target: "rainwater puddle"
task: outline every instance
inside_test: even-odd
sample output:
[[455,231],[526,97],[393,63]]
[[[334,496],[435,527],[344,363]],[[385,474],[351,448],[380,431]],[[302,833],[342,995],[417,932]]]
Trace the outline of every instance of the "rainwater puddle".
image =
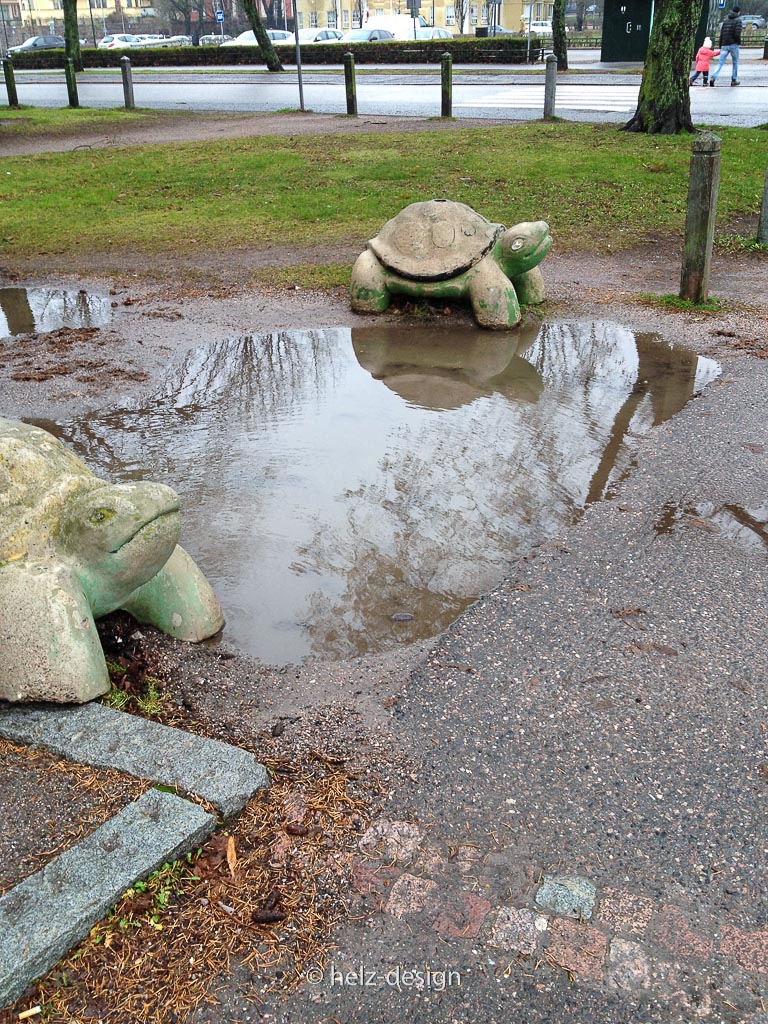
[[298,662],[308,655],[350,656],[437,634],[480,594],[495,585],[533,545],[570,523],[587,502],[600,499],[630,467],[638,437],[673,414],[720,372],[716,363],[608,322],[543,324],[535,330],[501,334],[469,330],[332,329],[239,338],[195,350],[142,402],[58,425],[39,423],[68,442],[95,472],[116,480],[148,478],[172,485],[182,495],[182,540],[214,584],[227,618],[226,635],[268,663]]
[[726,504],[718,507],[711,503],[704,503],[697,505],[682,505],[670,503],[663,508],[660,516],[655,525],[656,532],[661,535],[670,534],[676,529],[685,526],[689,526],[715,533],[719,533],[729,540],[748,550],[763,550],[768,547],[768,505],[750,508],[734,504]]
[[94,295],[82,290],[69,290],[45,288],[23,288],[5,287],[0,289],[0,338],[12,337],[32,332],[50,332],[64,327],[73,329],[104,326],[111,320],[112,310],[110,301],[106,296]]

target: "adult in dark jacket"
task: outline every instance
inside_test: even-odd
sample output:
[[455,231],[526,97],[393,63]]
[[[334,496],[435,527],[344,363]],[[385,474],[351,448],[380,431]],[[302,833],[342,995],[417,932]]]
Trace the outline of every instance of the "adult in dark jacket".
[[735,6],[721,26],[719,41],[720,55],[718,66],[710,78],[709,86],[713,86],[729,54],[732,62],[732,69],[731,86],[739,86],[738,75],[739,47],[741,42],[742,24],[740,18],[740,7]]

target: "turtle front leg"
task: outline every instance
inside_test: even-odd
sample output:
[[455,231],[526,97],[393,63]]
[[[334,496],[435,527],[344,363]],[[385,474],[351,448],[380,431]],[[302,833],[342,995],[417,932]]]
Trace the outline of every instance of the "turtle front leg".
[[178,544],[165,566],[149,581],[133,593],[121,608],[134,616],[138,621],[152,625],[176,639],[194,642],[199,642],[217,633],[223,628],[225,620],[220,606],[209,583],[194,561]]
[[89,603],[76,579],[66,566],[40,563],[16,562],[0,568],[0,699],[13,702],[28,701],[47,701],[59,703],[83,703],[108,692],[111,688],[108,671]]
[[546,297],[544,281],[540,267],[536,267],[511,279],[520,303],[524,305],[530,305],[543,303]]
[[358,258],[354,265],[350,282],[351,308],[357,312],[368,313],[384,312],[390,306],[391,298],[387,285],[384,271],[376,256],[367,248]]
[[469,284],[469,299],[476,319],[479,325],[486,328],[499,330],[514,328],[521,320],[520,306],[515,288],[503,272],[493,260],[486,259],[477,268]]

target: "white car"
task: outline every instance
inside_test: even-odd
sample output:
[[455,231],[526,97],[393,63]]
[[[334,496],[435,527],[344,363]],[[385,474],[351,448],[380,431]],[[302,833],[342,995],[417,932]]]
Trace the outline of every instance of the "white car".
[[[541,36],[553,34],[552,24],[551,20],[531,21],[531,34]],[[527,24],[525,30],[525,34],[527,34]],[[568,33],[568,27],[564,30]]]
[[[257,46],[254,30],[247,30],[239,35],[235,38],[223,43],[221,47],[236,46]],[[272,29],[267,29],[267,34],[273,43],[281,44],[288,44],[295,40],[294,34],[286,30]]]
[[331,43],[341,41],[343,34],[340,30],[333,28],[307,28],[299,30],[299,40],[301,45],[320,43]]
[[428,27],[424,28],[416,28],[416,38],[428,40],[431,39],[449,39],[453,38],[452,33],[447,29],[440,27]]
[[108,35],[99,40],[96,48],[130,48],[144,45],[144,41],[138,36],[130,34],[116,34],[114,35]]

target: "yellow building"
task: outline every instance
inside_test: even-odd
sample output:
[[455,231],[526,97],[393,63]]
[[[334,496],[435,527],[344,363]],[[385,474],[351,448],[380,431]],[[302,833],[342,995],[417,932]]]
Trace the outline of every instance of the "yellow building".
[[[123,31],[130,32],[153,31],[152,27],[146,27],[146,18],[154,19],[156,13],[151,0],[86,0],[78,0],[78,19],[81,37],[92,43],[94,34],[97,39],[109,32]],[[15,6],[20,7],[21,33],[24,38],[38,34],[63,34],[63,0],[17,0]]]
[[[373,0],[358,2],[349,0],[309,0],[296,0],[300,27],[335,27],[345,30],[359,26],[361,12],[364,21],[366,13],[372,16],[400,14],[408,16],[409,10],[404,0],[399,4],[394,0]],[[494,17],[493,4],[468,0],[423,0],[419,14],[425,18],[428,24],[449,28],[454,34],[460,34],[463,27],[464,33],[474,35],[477,28],[487,27]],[[532,6],[534,20],[550,19],[553,5],[551,0],[535,0],[532,4],[523,0],[502,0],[498,7],[497,23],[514,31],[521,31],[524,23],[523,17]]]

